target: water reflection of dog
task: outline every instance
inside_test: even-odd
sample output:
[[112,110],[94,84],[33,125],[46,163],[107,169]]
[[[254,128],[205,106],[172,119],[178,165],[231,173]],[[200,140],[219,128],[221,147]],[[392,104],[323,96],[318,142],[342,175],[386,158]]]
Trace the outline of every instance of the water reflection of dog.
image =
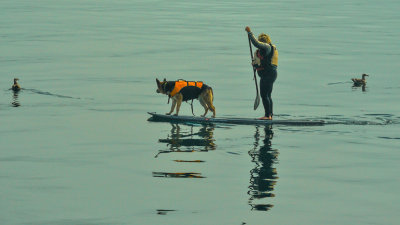
[[[190,131],[186,130],[182,130],[180,124],[171,123],[171,132],[166,139],[159,139],[159,143],[167,143],[168,150],[160,150],[158,154],[154,157],[157,158],[159,154],[163,153],[190,152],[206,152],[210,150],[215,150],[216,147],[213,136],[214,126],[210,125],[202,125],[200,129],[196,132],[192,131],[197,127],[190,126]],[[193,172],[153,172],[153,177],[176,178],[205,178],[201,173]],[[175,162],[182,163],[203,163],[206,161],[200,160],[174,160]],[[185,128],[188,126],[184,126]]]
[[[277,162],[278,154],[278,150],[271,148],[271,141],[273,137],[273,132],[271,126],[265,126],[264,129],[265,137],[261,138],[258,126],[254,136],[255,137],[254,148],[248,152],[256,166],[250,172],[250,184],[248,193],[250,196],[249,200],[249,204],[252,208],[252,210],[263,211],[267,211],[274,206],[271,204],[261,204],[255,202],[263,199],[270,198],[275,196],[272,192],[278,178],[276,168],[274,168],[274,164]],[[259,145],[260,139],[261,141],[261,145]]]
[[166,139],[159,139],[159,142],[163,143],[167,143],[168,150],[160,150],[156,157],[161,153],[180,152],[189,152],[200,151],[202,152],[216,149],[215,141],[213,137],[214,131],[214,125],[205,125],[207,124],[202,125],[198,132],[193,132],[194,126],[190,126],[190,131],[185,130],[181,131],[181,127],[179,124],[171,123],[172,129],[171,127],[171,132]]

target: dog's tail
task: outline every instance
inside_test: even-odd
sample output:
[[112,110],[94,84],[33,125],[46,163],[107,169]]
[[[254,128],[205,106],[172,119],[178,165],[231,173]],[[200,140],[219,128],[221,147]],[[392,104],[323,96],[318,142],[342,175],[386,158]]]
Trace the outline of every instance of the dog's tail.
[[215,111],[215,106],[213,104],[214,98],[213,89],[210,87],[208,87],[207,91],[210,96],[211,101],[207,103],[207,104],[209,108],[213,113],[213,117],[215,117],[216,109]]
[[212,101],[214,101],[214,97],[213,90],[211,87],[208,87],[208,89],[210,92],[211,97]]

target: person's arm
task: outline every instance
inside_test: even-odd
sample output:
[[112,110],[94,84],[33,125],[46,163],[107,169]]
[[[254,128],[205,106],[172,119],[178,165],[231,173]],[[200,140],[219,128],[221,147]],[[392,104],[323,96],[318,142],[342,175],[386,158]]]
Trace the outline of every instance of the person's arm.
[[253,45],[259,49],[263,49],[265,50],[267,55],[270,54],[271,50],[271,46],[269,44],[258,41],[253,34],[248,26],[247,26],[245,30],[246,30],[251,41]]
[[249,34],[248,35],[253,45],[259,49],[263,49],[265,50],[267,55],[270,54],[271,48],[271,46],[269,44],[258,41],[255,37],[251,31],[247,33]]

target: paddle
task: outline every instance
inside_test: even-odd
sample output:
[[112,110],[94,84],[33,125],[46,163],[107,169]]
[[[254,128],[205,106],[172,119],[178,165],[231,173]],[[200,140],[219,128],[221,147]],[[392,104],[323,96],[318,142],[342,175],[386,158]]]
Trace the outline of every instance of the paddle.
[[[260,102],[260,100],[259,94],[257,81],[256,74],[256,70],[257,69],[253,68],[254,77],[256,88],[256,98],[254,104],[254,109],[255,111],[258,107]],[[252,62],[253,62],[253,58],[252,47],[250,37],[248,37],[249,42],[250,52]]]

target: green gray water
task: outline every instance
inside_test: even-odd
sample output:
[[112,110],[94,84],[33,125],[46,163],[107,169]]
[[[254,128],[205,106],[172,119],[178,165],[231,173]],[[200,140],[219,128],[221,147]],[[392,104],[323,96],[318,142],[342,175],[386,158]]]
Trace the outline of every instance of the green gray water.
[[[400,79],[398,74],[400,3],[396,1],[255,1],[251,2],[231,1],[110,1],[106,0],[64,1],[16,1],[2,0],[0,9],[0,224],[10,225],[23,224],[37,225],[50,224],[76,225],[91,224],[364,224],[399,224],[399,179],[400,111]],[[217,116],[257,117],[262,115],[261,107],[256,111],[251,110],[255,96],[247,38],[244,28],[248,24],[255,33],[267,32],[280,51],[279,74],[273,91],[276,119],[323,119],[337,124],[313,127],[220,125],[211,126],[149,122],[147,111],[168,112],[167,98],[156,93],[155,78],[201,80],[213,87]],[[360,77],[362,73],[370,74],[366,89],[352,87],[350,78]],[[14,95],[9,89],[14,77],[18,77],[23,90]],[[190,104],[183,103],[180,114],[191,115]],[[195,114],[202,113],[201,106],[195,101]]]

